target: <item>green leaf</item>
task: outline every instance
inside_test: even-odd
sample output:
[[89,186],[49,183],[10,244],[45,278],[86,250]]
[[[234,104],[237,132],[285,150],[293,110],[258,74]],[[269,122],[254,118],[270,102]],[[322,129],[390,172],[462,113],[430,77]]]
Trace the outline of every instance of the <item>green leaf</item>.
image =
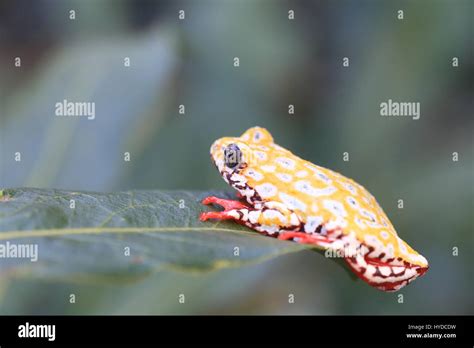
[[[179,48],[177,33],[173,26],[162,26],[128,37],[118,37],[104,41],[79,41],[53,49],[46,60],[35,69],[37,73],[31,74],[22,87],[11,91],[1,107],[0,131],[2,158],[2,172],[2,185],[9,187],[23,186],[46,187],[69,187],[106,190],[124,186],[122,181],[133,167],[124,165],[123,157],[125,152],[129,152],[135,163],[156,137],[165,119],[173,114],[168,109],[176,106],[171,97],[173,84],[176,79],[177,60]],[[97,114],[93,120],[82,117],[57,117],[55,105],[66,100],[72,102],[94,102]],[[14,156],[7,155],[21,152],[22,166],[15,166]],[[124,67],[124,57],[131,58],[131,67]],[[82,170],[93,165],[94,171]],[[25,138],[18,134],[29,134]],[[0,91],[3,82],[0,78]]]
[[[209,271],[227,267],[238,267],[259,262],[292,252],[308,249],[306,246],[262,236],[247,228],[232,222],[199,222],[198,213],[215,208],[203,206],[200,202],[204,196],[234,197],[227,193],[215,192],[153,191],[133,191],[113,193],[95,193],[40,189],[8,189],[2,194],[9,199],[0,201],[0,245],[38,244],[38,258],[35,263],[28,258],[4,258],[0,264],[0,273],[34,277],[63,279],[77,281],[118,280],[135,279],[160,270],[177,270],[189,272]],[[234,247],[239,247],[239,256],[234,255]],[[125,255],[129,247],[130,255]]]

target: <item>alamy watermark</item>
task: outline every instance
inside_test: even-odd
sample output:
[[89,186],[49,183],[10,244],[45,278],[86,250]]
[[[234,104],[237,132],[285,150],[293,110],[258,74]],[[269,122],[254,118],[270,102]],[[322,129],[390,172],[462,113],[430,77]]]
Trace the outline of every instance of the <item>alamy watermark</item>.
[[388,101],[380,103],[380,116],[391,116],[410,117],[414,120],[418,120],[420,117],[420,102],[400,102],[392,101],[392,99],[388,99]]
[[18,326],[18,338],[46,338],[50,341],[55,341],[55,328],[56,328],[54,324],[31,324],[27,321],[26,323]]
[[72,102],[65,99],[61,102],[57,102],[55,105],[55,116],[78,116],[87,117],[88,120],[95,120],[95,102]]
[[11,243],[8,241],[5,243],[0,243],[0,258],[21,258],[30,259],[31,262],[36,262],[38,259],[38,244],[19,244]]
[[324,255],[327,258],[338,258],[355,257],[359,255],[364,256],[363,250],[362,250],[361,246],[353,247],[355,246],[349,246],[347,247],[335,249],[331,248],[326,249]]

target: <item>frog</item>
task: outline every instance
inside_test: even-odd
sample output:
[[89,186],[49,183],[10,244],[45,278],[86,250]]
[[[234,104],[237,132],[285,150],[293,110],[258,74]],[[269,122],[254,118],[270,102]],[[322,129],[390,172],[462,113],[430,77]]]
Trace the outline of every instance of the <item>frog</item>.
[[315,164],[299,157],[276,143],[268,130],[261,127],[252,127],[244,132],[240,137],[223,137],[218,139],[211,145],[210,152],[211,158],[225,182],[238,192],[236,199],[227,199],[211,196],[204,198],[202,204],[219,206],[224,210],[202,212],[199,217],[200,221],[215,220],[230,220],[246,226],[262,235],[288,241],[309,245],[332,253],[332,257],[342,257],[353,272],[370,286],[383,291],[390,292],[399,290],[420,276],[424,275],[429,267],[428,260],[399,237],[393,225],[372,194],[357,182],[337,172]]

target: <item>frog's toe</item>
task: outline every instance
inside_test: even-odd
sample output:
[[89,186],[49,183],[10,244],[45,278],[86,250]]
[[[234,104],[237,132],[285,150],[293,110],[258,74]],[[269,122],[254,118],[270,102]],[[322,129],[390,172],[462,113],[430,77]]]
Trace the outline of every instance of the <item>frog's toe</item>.
[[201,213],[199,217],[200,221],[206,221],[210,219],[227,220],[234,219],[238,219],[239,215],[236,213],[231,212],[227,212],[223,211],[225,212],[207,212]]
[[222,199],[214,196],[210,196],[208,197],[207,197],[202,200],[202,204],[208,205],[211,204],[215,204],[219,205],[223,207],[225,211],[227,211],[235,209],[241,209],[248,208],[248,206],[247,206],[241,202],[236,200],[232,200]]
[[207,205],[214,203],[216,198],[218,197],[212,196],[207,196],[209,197],[205,197],[201,202],[202,204]]

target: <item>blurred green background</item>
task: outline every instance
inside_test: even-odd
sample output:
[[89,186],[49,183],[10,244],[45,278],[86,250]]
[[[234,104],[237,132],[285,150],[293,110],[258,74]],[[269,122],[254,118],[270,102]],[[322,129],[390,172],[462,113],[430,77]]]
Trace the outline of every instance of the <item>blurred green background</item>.
[[[354,283],[336,264],[311,251],[288,255],[258,265],[199,275],[161,273],[134,284],[84,284],[18,279],[0,284],[1,313],[159,314],[163,313],[312,314],[474,314],[472,264],[474,264],[473,183],[473,2],[466,0],[444,1],[312,1],[228,0],[176,1],[146,0],[27,1],[1,1],[0,6],[0,92],[1,186],[56,188],[95,191],[115,191],[133,189],[228,189],[209,160],[208,147],[218,137],[239,135],[254,124],[268,128],[278,143],[314,163],[340,172],[364,185],[378,200],[402,237],[430,260],[431,271],[397,294],[381,293],[360,282]],[[54,117],[55,103],[63,100],[96,102],[96,119]],[[379,104],[388,100],[421,102],[421,119],[380,117]],[[178,292],[187,293],[187,305],[180,305],[175,297]],[[73,307],[69,303],[68,293],[74,293],[81,299]],[[123,162],[123,152],[131,152],[131,162]],[[22,162],[13,161],[17,150],[22,153]],[[240,57],[240,68],[233,67],[233,57]],[[295,115],[288,115],[288,104],[295,105]],[[350,59],[350,67],[342,67],[343,56]],[[13,66],[15,57],[21,57],[21,68]],[[76,10],[76,20],[69,20],[69,10]],[[295,20],[288,20],[288,10],[295,10]],[[185,10],[185,20],[178,20],[178,10]],[[288,304],[288,294],[295,294],[295,304]],[[404,10],[404,20],[397,19],[397,10]],[[459,58],[459,67],[452,67],[452,57]],[[131,67],[124,67],[124,57],[130,57]],[[185,114],[179,114],[178,105],[185,104]],[[397,200],[404,199],[404,209],[398,209]],[[453,152],[459,153],[459,162],[452,161]],[[343,161],[343,152],[349,152],[350,161]],[[459,256],[453,256],[453,247],[459,248]]]

